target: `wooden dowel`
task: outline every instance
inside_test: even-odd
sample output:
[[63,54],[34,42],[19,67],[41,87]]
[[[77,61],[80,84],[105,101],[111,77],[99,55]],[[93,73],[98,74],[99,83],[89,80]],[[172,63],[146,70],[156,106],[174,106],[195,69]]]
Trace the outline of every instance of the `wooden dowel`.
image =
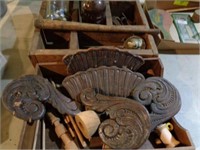
[[80,142],[83,147],[83,148],[87,148],[87,144],[84,139],[79,129],[78,128],[78,127],[75,122],[72,116],[70,115],[69,114],[69,118],[72,124],[77,135]]
[[42,119],[42,150],[45,150],[46,148],[46,131],[45,133],[46,125],[44,119]]
[[160,30],[158,29],[150,29],[140,25],[101,25],[86,23],[75,22],[67,21],[50,20],[46,19],[36,19],[35,22],[35,27],[42,29],[57,29],[62,30],[79,31],[91,31],[108,32],[125,32],[142,33],[156,34],[160,33]]
[[50,112],[47,113],[47,114],[50,120],[55,127],[55,131],[58,137],[63,141],[64,145],[64,149],[78,149],[78,148],[75,142],[71,139],[67,133],[67,131],[63,124],[60,123],[60,119]]
[[37,120],[36,124],[36,128],[34,136],[33,146],[32,150],[36,150],[36,147],[38,135],[40,123],[40,120]]
[[74,138],[76,137],[74,132],[70,126],[70,124],[69,126],[70,121],[67,115],[64,119],[64,120],[67,125],[69,131],[73,139]]

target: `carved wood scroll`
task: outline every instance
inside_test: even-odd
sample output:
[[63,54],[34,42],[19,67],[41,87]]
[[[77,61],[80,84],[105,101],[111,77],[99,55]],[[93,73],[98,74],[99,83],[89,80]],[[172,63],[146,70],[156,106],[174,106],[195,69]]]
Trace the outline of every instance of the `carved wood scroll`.
[[100,66],[116,66],[120,68],[125,67],[129,68],[130,70],[135,71],[139,69],[144,63],[144,61],[142,57],[137,55],[134,55],[128,52],[122,51],[116,48],[110,48],[103,47],[99,48],[91,48],[87,51],[85,51],[79,52],[73,55],[69,55],[64,57],[63,60],[67,67],[67,70],[69,74],[73,74],[79,71],[84,71],[90,68],[96,68]]
[[135,72],[133,72],[130,70],[126,68],[119,68],[114,66],[110,67],[102,66],[101,67],[95,68],[91,68],[86,71],[77,72],[76,74],[69,76],[64,79],[62,83],[65,88],[66,88],[70,95],[73,99],[78,100],[78,97],[82,90],[86,88],[94,88],[99,93],[111,96],[116,96],[125,97],[129,96],[133,88],[143,80],[145,80],[143,75],[139,73]]
[[98,112],[106,112],[109,116],[110,118],[104,121],[100,124],[99,131],[99,135],[104,143],[108,145],[109,147],[114,148],[126,149],[135,148],[139,148],[146,140],[149,136],[150,130],[150,121],[149,114],[145,107],[139,103],[135,101],[131,100],[127,98],[117,97],[106,96],[99,94],[96,93],[93,89],[89,88],[84,90],[83,90],[80,96],[80,98],[83,104],[90,108]]
[[178,91],[170,82],[163,78],[159,77],[151,77],[144,80],[146,81],[141,81],[141,82],[138,86],[133,89],[132,95],[133,99],[148,107],[150,106],[150,110],[151,126],[151,130],[152,130],[158,125],[174,116],[180,109],[181,107],[181,99]]
[[93,88],[96,92],[104,95],[111,96],[127,97],[132,96],[133,100],[136,100],[147,107],[150,114],[151,122],[151,131],[158,125],[166,121],[172,117],[180,110],[181,104],[181,99],[178,90],[169,82],[165,79],[160,77],[152,77],[145,79],[143,75],[137,72],[133,72],[126,68],[110,67],[101,66],[103,67],[89,69],[86,71],[79,72],[73,75],[66,77],[63,82],[63,85],[67,90],[73,99],[79,101],[78,97],[82,91],[87,88]]
[[39,119],[43,117],[45,113],[45,107],[42,103],[48,102],[49,103],[58,110],[61,114],[65,114],[65,113],[69,114],[74,115],[80,112],[75,103],[75,102],[63,95],[58,91],[45,79],[39,76],[33,75],[27,75],[13,81],[9,84],[7,86],[4,90],[2,95],[2,99],[3,103],[8,110],[10,111],[17,117],[28,121],[35,120]]

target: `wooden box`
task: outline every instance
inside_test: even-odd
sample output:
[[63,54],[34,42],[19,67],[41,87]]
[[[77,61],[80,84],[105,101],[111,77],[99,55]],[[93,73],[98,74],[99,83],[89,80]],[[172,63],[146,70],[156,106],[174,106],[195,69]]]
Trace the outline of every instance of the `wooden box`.
[[[49,149],[59,149],[62,145],[60,140],[55,134],[54,128],[53,126],[47,118],[44,118],[44,120],[35,121],[33,124],[27,124],[25,121],[24,126],[24,130],[23,130],[21,138],[21,142],[19,146],[19,149],[40,149],[44,148]],[[37,74],[42,76],[48,79],[53,80],[55,84],[61,84],[62,81],[66,75],[64,71],[65,66],[57,64],[45,63],[40,63],[36,65],[36,70]],[[191,138],[188,131],[182,127],[181,126],[176,120],[175,118],[172,118],[168,121],[172,123],[174,127],[173,134],[181,143],[178,147],[174,148],[171,149],[175,150],[194,150],[195,148],[194,146]],[[163,67],[161,62],[159,58],[147,58],[146,57],[144,66],[139,70],[137,70],[146,76],[149,69],[150,69],[154,72],[155,76],[162,76],[163,74]],[[156,149],[165,150],[168,148],[163,147],[163,145],[159,146],[155,146],[154,141],[156,137],[157,136],[153,133],[152,133],[147,141],[142,147],[141,149],[147,149],[151,150]]]
[[[49,62],[61,62],[64,55],[73,54],[77,52],[86,50],[91,47],[108,46],[112,46],[117,47],[124,50],[124,51],[128,51],[133,54],[137,54],[146,57],[157,57],[158,53],[156,45],[153,38],[152,34],[157,34],[158,30],[154,29],[150,29],[143,10],[139,2],[136,0],[134,1],[128,1],[124,2],[120,1],[106,1],[106,24],[101,25],[97,24],[85,23],[80,22],[80,16],[78,12],[77,4],[74,4],[73,7],[72,21],[65,21],[49,20],[44,18],[47,5],[47,1],[43,1],[40,12],[40,16],[35,22],[36,29],[34,34],[33,43],[29,53],[29,55],[34,66],[38,63]],[[130,19],[134,23],[130,25],[113,25],[112,14],[120,13],[115,11],[117,6],[121,3],[130,4],[129,13],[133,14]],[[133,35],[139,36],[144,39],[146,43],[146,47],[141,49],[124,49],[123,46],[124,43],[127,38]],[[78,1],[72,2],[77,3]]]
[[[106,8],[105,13],[105,19],[104,23],[97,23],[99,24],[91,23],[86,23],[82,21],[82,19],[80,1],[64,1],[65,4],[64,4],[70,17],[67,18],[67,21],[46,19],[46,18],[48,11],[49,6],[51,2],[46,0],[44,0],[42,3],[38,18],[37,18],[35,22],[35,26],[40,29],[48,29],[76,31],[90,31],[111,32],[154,32],[158,30],[151,30],[149,27],[148,23],[141,5],[138,0],[128,0],[124,1],[116,0],[117,1],[109,0],[105,1]],[[121,17],[122,14],[128,21],[128,23],[124,24],[117,25],[113,23],[113,18],[116,17]]]
[[[168,40],[163,38],[157,34],[157,35],[154,34],[155,43],[156,43],[158,50],[162,53],[169,53],[186,54],[199,54],[199,50],[200,46],[198,42],[196,43],[186,43],[175,41],[174,39],[178,38],[178,35],[177,30],[174,25],[173,23],[170,28],[170,33],[173,38],[171,39],[173,40]],[[151,1],[146,1],[145,5],[144,7],[146,16],[149,23],[150,28],[152,28],[154,29],[158,27],[154,26],[152,22],[148,13],[148,10],[155,9],[160,9],[165,11],[171,14],[174,13],[188,13],[193,14],[194,10],[199,8],[200,3],[198,2],[200,1],[188,1],[188,4],[184,6],[182,5],[174,4],[175,1],[164,1],[166,0],[158,1],[155,0]],[[198,31],[199,31],[198,26],[199,28],[199,23],[195,23],[197,24],[195,25]]]
[[[89,46],[82,47],[87,43],[83,43],[85,42],[89,43],[85,40],[83,40],[82,39],[80,47],[81,47],[80,49],[78,43],[79,45],[77,34],[76,32],[72,32],[70,33],[70,37],[69,46],[66,47],[66,49],[57,48],[59,46],[55,45],[54,47],[57,47],[54,49],[49,49],[44,47],[46,47],[43,40],[42,40],[40,31],[36,30],[33,40],[32,46],[29,52],[29,56],[31,61],[34,66],[38,63],[52,62],[63,63],[62,60],[63,56],[68,55],[74,54],[78,52],[87,50],[87,49],[91,47]],[[120,39],[131,35],[130,33],[118,34],[118,36],[115,36],[115,34],[111,34],[109,37],[107,33],[101,33],[97,34],[99,35],[98,37],[96,33],[90,32],[81,32],[82,36],[92,37],[97,39],[97,41],[101,42],[103,46],[113,47],[119,47],[121,50],[120,43]],[[148,58],[157,56],[158,54],[157,48],[155,44],[152,36],[148,34],[141,34],[141,35],[146,41],[147,49],[134,49],[136,50],[130,49],[122,49],[123,51],[127,51],[132,54],[137,54],[142,56],[143,57]],[[114,40],[109,40],[110,37],[113,37]],[[93,47],[100,47],[98,46],[90,46]],[[83,39],[86,37],[82,37]]]

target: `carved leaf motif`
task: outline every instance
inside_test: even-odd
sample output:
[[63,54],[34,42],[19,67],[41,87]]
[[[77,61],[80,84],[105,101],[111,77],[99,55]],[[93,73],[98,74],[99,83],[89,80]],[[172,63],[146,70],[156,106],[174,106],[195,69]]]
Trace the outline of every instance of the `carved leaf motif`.
[[87,71],[77,72],[76,74],[69,76],[64,79],[62,83],[65,88],[66,88],[70,95],[73,99],[78,100],[78,97],[82,90],[86,88],[93,88],[99,93],[110,96],[116,96],[125,97],[129,96],[133,88],[143,80],[144,80],[144,76],[141,74],[136,72],[132,72],[132,71],[126,68],[119,68],[114,66],[110,67],[102,66],[101,67],[88,69]]
[[116,66],[120,68],[125,67],[129,68],[130,70],[135,71],[139,69],[144,63],[144,61],[142,57],[138,55],[134,55],[128,52],[122,51],[116,48],[107,48],[104,47],[100,48],[91,48],[87,51],[85,51],[79,52],[73,55],[69,55],[64,57],[63,60],[67,67],[67,70],[69,74],[73,74],[80,71],[84,71],[90,68],[96,68],[102,66]]
[[44,116],[45,112],[45,106],[42,104],[46,102],[50,103],[62,114],[68,113],[74,115],[79,112],[79,111],[75,103],[55,89],[53,87],[47,80],[39,76],[33,75],[27,75],[13,81],[5,88],[3,92],[2,99],[4,106],[10,111],[17,117],[28,121],[32,120],[36,120],[41,118]]
[[138,86],[134,88],[132,94],[133,98],[142,104],[148,106],[146,107],[150,106],[151,130],[152,130],[159,124],[171,118],[172,117],[180,110],[181,106],[181,99],[178,91],[170,82],[163,78],[159,77],[151,77],[141,82]]
[[109,147],[114,148],[127,149],[134,148],[138,148],[145,142],[149,135],[150,131],[150,120],[148,112],[144,106],[137,102],[129,99],[127,98],[117,97],[105,96],[100,94],[96,94],[96,92],[92,89],[88,88],[88,89],[83,90],[80,96],[82,103],[91,109],[92,109],[98,112],[104,112],[104,111],[108,114],[110,118],[104,121],[100,124],[99,130],[99,134],[103,142],[107,144]]

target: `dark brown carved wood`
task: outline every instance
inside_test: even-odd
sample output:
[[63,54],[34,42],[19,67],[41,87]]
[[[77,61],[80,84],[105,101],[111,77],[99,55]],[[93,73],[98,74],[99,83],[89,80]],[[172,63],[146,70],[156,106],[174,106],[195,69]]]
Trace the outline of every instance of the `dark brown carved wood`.
[[75,102],[63,95],[52,86],[49,81],[39,76],[33,75],[27,75],[22,77],[11,82],[4,90],[2,96],[2,100],[5,107],[10,111],[17,117],[28,121],[35,120],[39,119],[43,117],[45,113],[45,107],[42,103],[48,102],[49,103],[58,110],[61,114],[65,114],[65,113],[69,114],[74,115],[80,112],[75,103]]
[[67,67],[67,71],[69,74],[73,74],[79,71],[84,71],[90,68],[96,68],[100,66],[116,66],[122,68],[122,67],[126,67],[133,71],[135,71],[139,69],[144,63],[144,61],[142,57],[138,55],[134,55],[128,52],[124,51],[120,51],[119,49],[115,48],[102,47],[100,48],[91,48],[87,51],[85,51],[79,52],[73,55],[68,55],[63,58],[63,60]]
[[96,93],[93,89],[89,88],[84,90],[83,90],[80,96],[82,103],[91,109],[92,109],[98,112],[105,112],[109,115],[109,119],[107,119],[100,124],[99,131],[99,135],[104,143],[108,145],[109,147],[114,148],[127,149],[134,148],[138,148],[146,141],[149,136],[150,130],[150,121],[149,114],[145,107],[139,103],[130,99],[121,97],[116,97],[106,96]]
[[127,97],[132,95],[133,99],[138,101],[147,107],[149,111],[151,119],[151,131],[158,125],[166,121],[172,117],[180,110],[181,104],[181,99],[178,90],[169,82],[165,79],[160,77],[152,77],[145,79],[143,75],[137,72],[133,72],[126,68],[109,67],[101,66],[103,67],[89,69],[86,71],[79,72],[73,75],[66,77],[63,82],[63,85],[67,90],[73,99],[79,101],[78,97],[82,90],[87,88],[91,88],[95,89],[97,93],[103,94],[109,96],[114,96]]
[[119,68],[114,66],[110,67],[102,66],[101,67],[95,68],[91,68],[86,71],[78,72],[76,74],[69,76],[64,79],[62,83],[63,85],[67,90],[72,98],[78,101],[78,97],[82,90],[86,88],[94,88],[99,93],[111,96],[117,96],[126,97],[130,95],[130,93],[135,86],[143,80],[144,80],[144,76],[141,74],[136,72],[132,72],[132,71],[126,68]]
[[152,130],[158,125],[174,116],[180,109],[181,107],[181,99],[178,91],[170,82],[163,78],[159,77],[150,77],[143,81],[136,87],[133,90],[132,95],[133,99],[148,107],[149,107],[150,111],[151,125],[151,130]]

